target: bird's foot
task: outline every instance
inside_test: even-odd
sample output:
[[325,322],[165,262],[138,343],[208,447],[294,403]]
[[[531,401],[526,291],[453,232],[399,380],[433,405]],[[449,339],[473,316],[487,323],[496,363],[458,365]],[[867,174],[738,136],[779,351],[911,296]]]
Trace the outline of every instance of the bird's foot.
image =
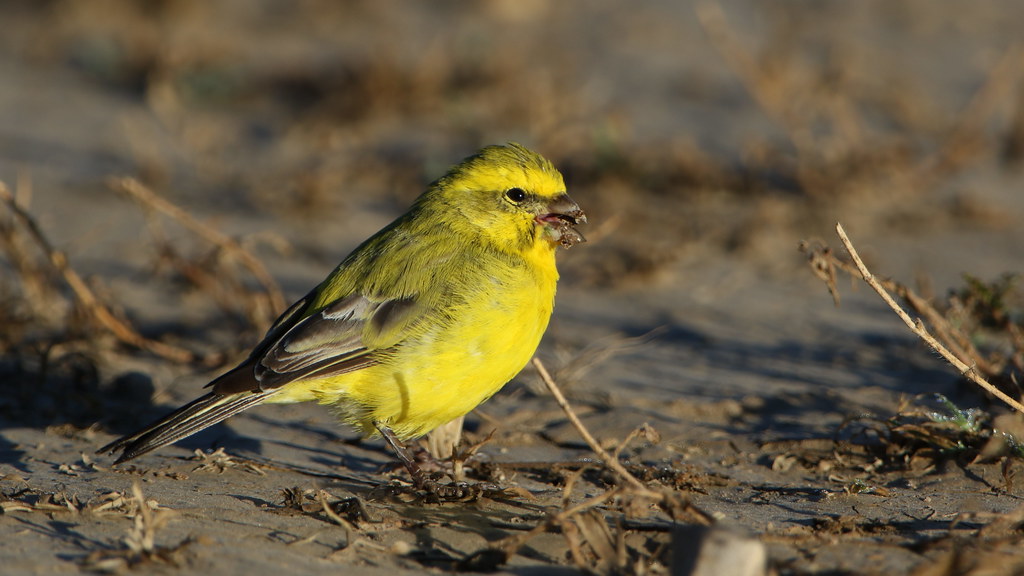
[[503,494],[503,490],[497,484],[486,482],[471,484],[466,482],[456,481],[446,484],[441,483],[437,478],[445,477],[445,473],[431,474],[421,467],[421,463],[387,426],[378,425],[378,429],[399,458],[407,470],[412,480],[412,491],[416,493],[425,494],[427,499],[439,502],[459,502],[474,501],[483,496],[491,496]]
[[477,483],[459,482],[446,482],[440,479],[425,478],[413,485],[392,483],[386,487],[387,496],[407,502],[444,503],[475,502],[482,498],[508,497],[508,493],[497,484],[486,482]]
[[433,498],[440,502],[470,502],[478,500],[482,497],[499,495],[504,492],[501,487],[495,484],[483,482],[479,483],[453,482],[445,484],[432,479],[429,479],[417,488],[427,493],[428,498]]

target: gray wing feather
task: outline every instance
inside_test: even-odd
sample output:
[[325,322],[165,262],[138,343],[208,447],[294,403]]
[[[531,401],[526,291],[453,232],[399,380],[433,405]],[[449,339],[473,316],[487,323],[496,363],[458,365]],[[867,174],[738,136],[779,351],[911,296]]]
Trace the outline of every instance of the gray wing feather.
[[311,297],[307,297],[294,306],[275,325],[247,361],[213,382],[215,392],[223,394],[240,392],[246,390],[268,392],[297,380],[339,375],[376,364],[375,352],[379,349],[370,349],[363,340],[364,334],[387,335],[382,339],[388,348],[398,345],[407,333],[403,330],[417,320],[423,312],[414,297],[376,301],[360,294],[353,294],[337,301],[306,317],[300,318],[304,307]]

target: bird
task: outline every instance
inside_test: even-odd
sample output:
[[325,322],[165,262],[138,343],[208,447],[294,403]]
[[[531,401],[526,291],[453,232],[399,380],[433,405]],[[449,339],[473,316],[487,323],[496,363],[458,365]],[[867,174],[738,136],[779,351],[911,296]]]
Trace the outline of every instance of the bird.
[[381,436],[400,459],[417,489],[438,492],[437,484],[421,470],[405,443],[473,410],[507,384],[533,357],[552,315],[558,279],[555,252],[586,241],[576,226],[588,222],[583,209],[567,194],[563,177],[550,161],[518,143],[486,146],[449,169],[415,200],[409,210],[358,246],[318,285],[282,313],[242,363],[206,384],[211,391],[151,424],[99,448],[98,453],[119,453],[115,466],[175,442],[260,404],[315,402],[328,406],[344,421],[367,437]]

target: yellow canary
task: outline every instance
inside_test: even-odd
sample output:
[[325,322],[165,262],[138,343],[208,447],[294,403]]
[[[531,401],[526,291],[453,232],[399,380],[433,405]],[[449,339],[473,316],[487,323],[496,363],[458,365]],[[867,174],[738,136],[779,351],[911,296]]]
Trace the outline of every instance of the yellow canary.
[[244,362],[208,384],[212,391],[143,429],[100,448],[100,452],[122,451],[117,464],[188,436],[257,404],[313,401],[333,407],[343,419],[367,435],[382,434],[403,461],[419,488],[428,484],[401,442],[417,437],[476,408],[512,379],[532,357],[548,324],[558,281],[554,251],[585,241],[574,226],[587,220],[579,206],[567,195],[562,176],[548,160],[516,143],[487,147],[453,167],[417,198],[410,210],[356,248],[323,282],[283,313]]

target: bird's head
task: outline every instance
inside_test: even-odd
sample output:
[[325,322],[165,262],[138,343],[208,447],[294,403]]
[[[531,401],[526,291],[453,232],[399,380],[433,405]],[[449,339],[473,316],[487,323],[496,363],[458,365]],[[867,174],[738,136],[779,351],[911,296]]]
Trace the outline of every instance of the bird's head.
[[567,194],[562,176],[549,161],[519,144],[511,143],[503,146],[488,146],[451,168],[448,173],[433,184],[421,199],[459,214],[459,227],[465,226],[486,237],[510,247],[541,241],[567,248],[586,240],[574,227],[587,221],[585,214]]

